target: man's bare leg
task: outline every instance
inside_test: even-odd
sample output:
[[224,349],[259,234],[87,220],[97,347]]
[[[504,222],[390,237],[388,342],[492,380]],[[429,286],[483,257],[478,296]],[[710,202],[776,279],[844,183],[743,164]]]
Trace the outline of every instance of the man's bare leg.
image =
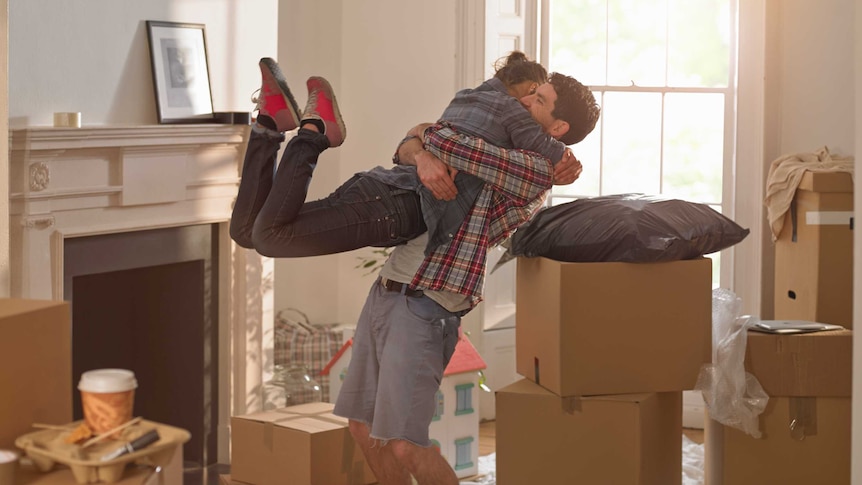
[[407,470],[396,458],[391,447],[380,446],[371,438],[368,426],[364,423],[357,421],[349,420],[349,430],[355,441],[360,447],[370,467],[381,485],[412,485],[412,480]]
[[450,465],[434,447],[421,447],[404,440],[392,440],[386,445],[392,448],[396,457],[416,479],[419,485],[458,485],[458,479]]

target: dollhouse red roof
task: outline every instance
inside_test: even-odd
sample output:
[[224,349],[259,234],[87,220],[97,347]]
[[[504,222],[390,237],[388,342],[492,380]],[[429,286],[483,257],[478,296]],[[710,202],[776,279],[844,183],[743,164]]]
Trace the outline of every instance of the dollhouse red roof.
[[[478,352],[466,336],[459,329],[459,339],[449,363],[444,372],[444,376],[457,374],[481,370],[486,368],[486,364]],[[334,365],[352,345],[353,338],[344,343],[344,344],[321,371],[319,375],[329,375],[330,370]]]
[[486,368],[486,364],[476,349],[462,331],[459,331],[459,339],[449,363],[444,372],[444,376],[481,370]]

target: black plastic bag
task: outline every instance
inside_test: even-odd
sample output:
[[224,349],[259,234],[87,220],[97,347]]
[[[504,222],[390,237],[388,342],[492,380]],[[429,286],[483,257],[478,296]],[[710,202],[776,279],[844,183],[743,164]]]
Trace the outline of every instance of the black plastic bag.
[[727,248],[742,241],[750,232],[705,204],[640,194],[623,194],[581,199],[542,210],[530,221],[518,229],[512,237],[508,253],[513,256],[543,257],[566,262],[653,262],[692,259]]

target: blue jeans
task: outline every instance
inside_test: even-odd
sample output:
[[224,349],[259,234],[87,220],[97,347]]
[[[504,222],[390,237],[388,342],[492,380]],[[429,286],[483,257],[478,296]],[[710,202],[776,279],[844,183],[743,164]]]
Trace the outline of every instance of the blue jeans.
[[402,244],[426,231],[418,194],[386,184],[360,174],[355,175],[326,198],[310,202],[305,201],[309,185],[320,154],[330,146],[325,135],[301,128],[295,137],[289,141],[275,175],[273,170],[278,150],[285,137],[280,134],[252,132],[247,146],[239,191],[234,207],[230,225],[230,235],[240,246],[257,250],[260,254],[271,257],[302,257],[337,253],[369,246],[386,247]]

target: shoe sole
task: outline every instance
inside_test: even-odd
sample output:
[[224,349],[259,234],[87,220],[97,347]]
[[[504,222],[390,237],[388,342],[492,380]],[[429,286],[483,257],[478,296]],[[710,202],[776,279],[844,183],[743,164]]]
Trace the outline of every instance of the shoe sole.
[[317,81],[322,85],[326,92],[330,95],[334,114],[336,119],[336,123],[340,131],[341,137],[341,143],[343,143],[346,138],[346,127],[343,121],[334,91],[329,82],[325,78],[317,76],[311,76],[307,82]]
[[300,118],[300,113],[298,105],[288,86],[285,78],[278,64],[272,58],[262,58],[259,63],[263,67],[267,69],[278,85],[281,92],[287,101],[290,108],[290,113],[296,126],[299,126]]

